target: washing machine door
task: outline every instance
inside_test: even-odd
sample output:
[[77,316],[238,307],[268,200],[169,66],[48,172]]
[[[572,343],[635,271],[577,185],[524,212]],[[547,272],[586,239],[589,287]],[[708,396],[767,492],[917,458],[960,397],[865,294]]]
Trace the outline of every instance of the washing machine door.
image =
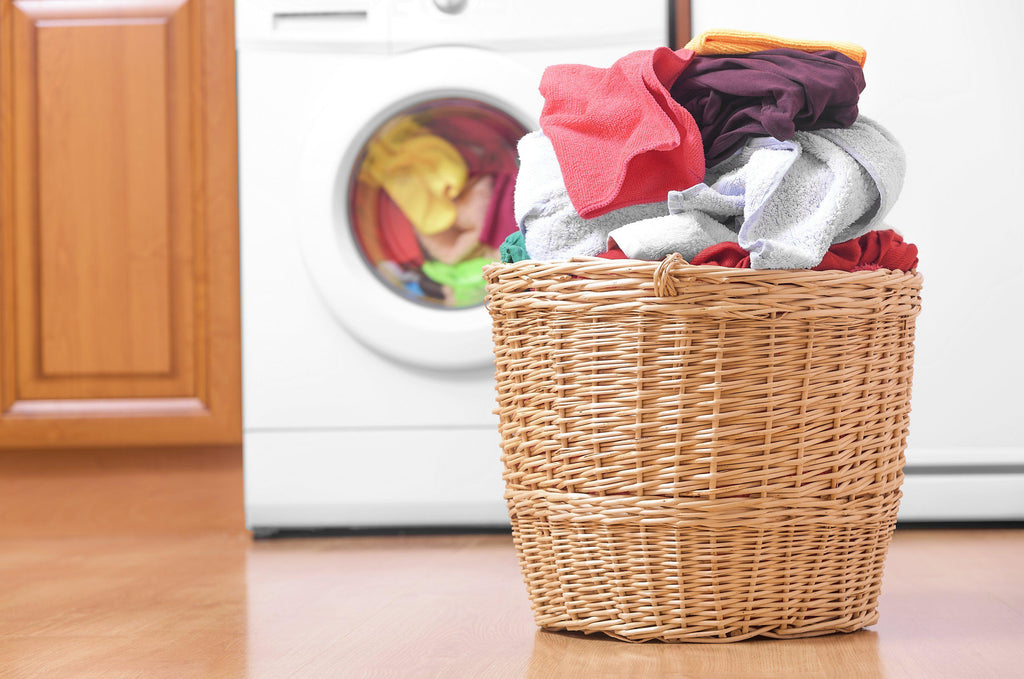
[[341,59],[337,82],[324,83],[324,109],[309,134],[299,177],[297,216],[304,260],[315,286],[340,323],[362,343],[396,362],[437,369],[470,368],[492,362],[490,320],[483,303],[482,265],[498,258],[498,245],[515,227],[512,211],[512,190],[517,169],[516,141],[536,126],[542,101],[537,91],[540,74],[498,54],[470,48],[432,48],[396,56],[357,56]]

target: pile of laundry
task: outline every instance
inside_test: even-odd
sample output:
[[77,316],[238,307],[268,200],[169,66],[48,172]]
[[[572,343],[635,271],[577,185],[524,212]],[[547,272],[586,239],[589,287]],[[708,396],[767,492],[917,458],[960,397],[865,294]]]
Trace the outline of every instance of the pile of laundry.
[[858,99],[864,88],[865,49],[851,43],[789,40],[757,33],[721,30],[705,32],[677,51],[663,47],[628,54],[608,68],[561,64],[546,68],[539,87],[545,101],[538,131],[525,135],[518,143],[520,166],[514,192],[514,208],[518,229],[501,244],[502,261],[567,259],[578,255],[658,261],[675,252],[691,263],[759,269],[911,269],[917,266],[917,248],[883,223],[902,187],[906,162],[902,148],[885,128],[858,112]]

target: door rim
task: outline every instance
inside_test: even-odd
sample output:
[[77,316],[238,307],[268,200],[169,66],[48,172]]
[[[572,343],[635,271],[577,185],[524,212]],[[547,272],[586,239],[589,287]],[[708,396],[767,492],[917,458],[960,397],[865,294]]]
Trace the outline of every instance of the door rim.
[[[438,99],[460,98],[480,102],[504,112],[529,130],[536,129],[540,103],[535,79],[524,67],[488,52],[467,48],[439,48],[396,57],[382,67],[379,81],[399,72],[414,56],[416,74],[430,74],[434,77],[421,79],[414,91],[392,88],[370,102],[339,101],[338,95],[325,104],[317,123],[311,129],[303,155],[302,170],[296,175],[299,183],[297,214],[303,260],[315,288],[338,322],[360,343],[392,360],[417,367],[437,369],[464,369],[484,366],[493,362],[489,314],[482,305],[468,308],[431,308],[403,297],[388,288],[368,266],[348,220],[348,192],[354,164],[366,141],[387,121],[405,109]],[[501,72],[503,90],[512,93],[516,103],[495,91],[485,74]]]

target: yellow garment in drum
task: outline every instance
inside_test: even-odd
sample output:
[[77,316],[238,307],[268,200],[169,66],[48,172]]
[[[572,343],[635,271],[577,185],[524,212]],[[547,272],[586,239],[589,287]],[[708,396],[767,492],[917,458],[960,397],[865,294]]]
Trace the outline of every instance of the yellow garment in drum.
[[401,117],[388,124],[369,141],[366,155],[361,168],[361,179],[384,189],[388,195],[399,207],[417,231],[429,235],[441,232],[451,227],[456,219],[457,208],[453,201],[462,191],[468,176],[468,168],[465,161],[455,147],[443,138],[432,134],[410,117]]

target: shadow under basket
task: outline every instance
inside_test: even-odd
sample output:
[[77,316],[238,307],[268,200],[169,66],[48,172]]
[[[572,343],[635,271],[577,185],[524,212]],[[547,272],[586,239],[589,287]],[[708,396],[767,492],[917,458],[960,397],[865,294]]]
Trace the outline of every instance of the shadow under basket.
[[855,631],[876,622],[882,575],[899,505],[910,404],[915,320],[920,308],[921,276],[914,271],[771,271],[688,265],[676,255],[660,262],[579,258],[566,262],[524,262],[486,266],[488,307],[492,317],[504,479],[515,544],[537,624],[542,628],[605,634],[628,641],[730,642],[758,636],[786,638]]

